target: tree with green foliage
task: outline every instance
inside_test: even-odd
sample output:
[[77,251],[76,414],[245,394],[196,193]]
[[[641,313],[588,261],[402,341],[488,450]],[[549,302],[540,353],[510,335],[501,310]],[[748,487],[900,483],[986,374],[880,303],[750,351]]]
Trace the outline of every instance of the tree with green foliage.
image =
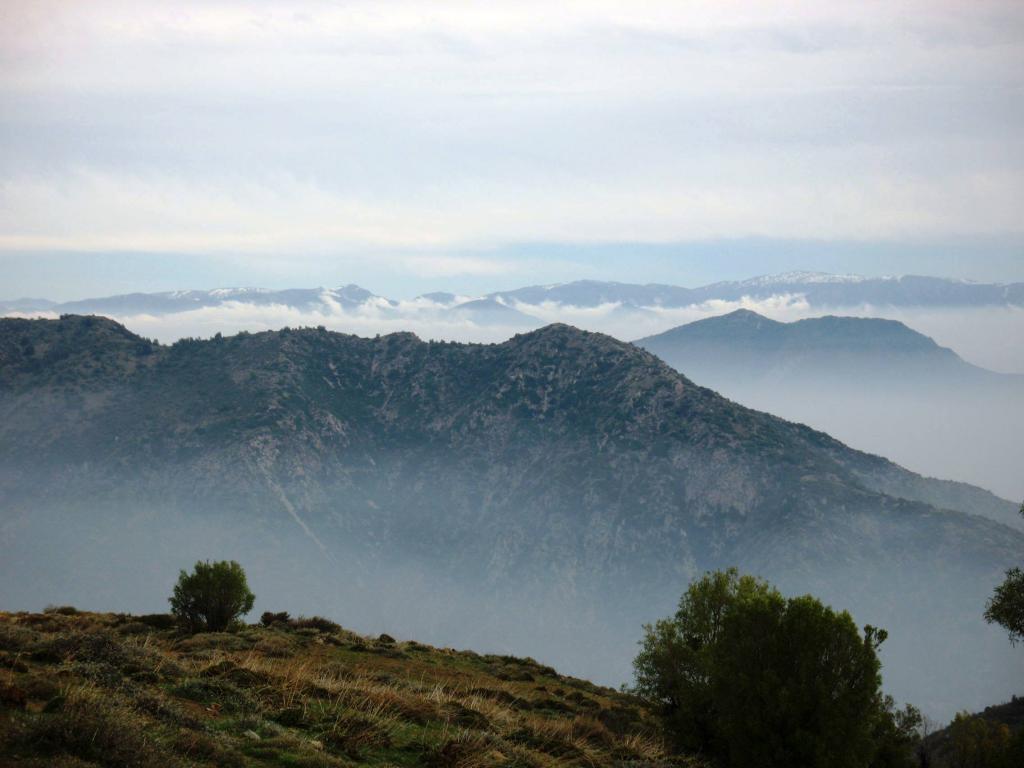
[[674,617],[646,626],[640,652],[634,662],[637,693],[661,713],[666,733],[680,751],[710,756],[720,766],[798,766],[831,768],[908,765],[912,751],[913,709],[897,717],[890,700],[882,696],[877,648],[886,637],[884,630],[866,627],[862,636],[848,613],[834,611],[810,596],[786,599],[767,582],[730,570],[705,574],[688,588]]
[[876,748],[868,768],[927,768],[927,762],[922,762],[920,753],[922,738],[922,732],[925,726],[924,718],[917,708],[907,703],[902,709],[897,709],[893,697],[885,695],[881,698],[878,716],[875,721],[871,738]]
[[984,616],[987,622],[999,624],[1008,631],[1011,643],[1015,644],[1019,641],[1024,639],[1024,571],[1019,568],[1011,568],[1006,572],[1004,582],[995,588],[994,593],[987,603]]
[[[993,596],[987,602],[984,617],[987,622],[999,624],[1007,630],[1012,644],[1024,639],[1024,571],[1020,568],[1012,568],[1006,571],[1004,582],[995,588]],[[1024,516],[1024,503],[1021,504],[1020,513]]]
[[193,633],[206,631],[218,632],[227,630],[234,621],[251,610],[255,597],[249,589],[244,570],[236,561],[220,561],[212,563],[200,561],[195,564],[194,571],[190,574],[182,570],[169,600],[172,612],[187,630]]
[[635,692],[658,708],[662,716],[666,732],[681,752],[707,752],[714,747],[717,720],[712,693],[714,652],[726,617],[741,606],[757,600],[782,600],[781,595],[765,581],[730,570],[706,574],[682,595],[675,616],[644,627],[645,635],[640,652],[634,661],[636,681]]
[[1009,727],[1003,723],[990,722],[981,717],[964,712],[957,714],[948,729],[948,752],[949,764],[954,768],[1015,768],[1018,764],[1009,762],[1013,745],[1012,733]]

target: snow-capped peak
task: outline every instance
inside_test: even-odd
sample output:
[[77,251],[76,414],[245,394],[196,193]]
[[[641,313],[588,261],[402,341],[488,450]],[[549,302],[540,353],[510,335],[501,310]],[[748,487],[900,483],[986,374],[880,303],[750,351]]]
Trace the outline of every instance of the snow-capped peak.
[[[742,282],[743,285],[758,286],[785,284],[814,284],[835,283],[850,284],[866,282],[869,278],[854,274],[837,274],[809,271],[791,271],[773,275],[763,275]],[[883,279],[893,279],[885,277]]]

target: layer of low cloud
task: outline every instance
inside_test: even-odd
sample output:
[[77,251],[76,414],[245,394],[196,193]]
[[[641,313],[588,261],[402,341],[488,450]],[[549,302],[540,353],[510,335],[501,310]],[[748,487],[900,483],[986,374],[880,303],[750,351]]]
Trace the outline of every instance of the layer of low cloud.
[[[279,304],[261,305],[231,300],[220,305],[170,314],[111,315],[136,333],[168,344],[184,337],[207,338],[217,334],[323,326],[331,330],[365,336],[410,331],[425,339],[488,343],[501,342],[518,333],[553,322],[561,322],[629,341],[664,331],[676,326],[740,309],[748,309],[783,322],[830,314],[895,319],[934,339],[973,364],[999,372],[1024,374],[1024,348],[1018,341],[1024,337],[1024,307],[954,308],[861,306],[828,308],[812,305],[801,295],[780,295],[765,299],[717,300],[681,307],[626,308],[616,302],[585,308],[552,302],[533,304],[510,302],[508,306],[537,321],[531,324],[463,315],[449,311],[452,307],[475,297],[459,296],[446,304],[421,297],[391,304],[383,300],[345,309],[324,294],[323,303],[312,309]],[[57,317],[50,312],[12,313],[7,316]]]

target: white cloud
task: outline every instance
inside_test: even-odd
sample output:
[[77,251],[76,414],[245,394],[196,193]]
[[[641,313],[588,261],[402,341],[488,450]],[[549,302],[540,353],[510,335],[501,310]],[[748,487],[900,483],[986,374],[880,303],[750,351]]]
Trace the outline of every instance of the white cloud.
[[[783,322],[831,314],[895,319],[932,338],[941,345],[951,348],[971,363],[997,371],[1024,374],[1024,350],[1018,340],[1024,337],[1024,307],[944,308],[915,307],[907,308],[879,307],[869,305],[830,308],[810,305],[801,294],[784,294],[762,299],[746,297],[736,301],[715,300],[683,307],[658,307],[628,308],[612,302],[592,307],[580,307],[548,301],[536,304],[509,302],[511,307],[543,324],[561,322],[629,341],[659,333],[676,326],[740,309],[748,309]],[[233,300],[217,306],[164,315],[137,314],[112,316],[136,333],[168,343],[187,336],[209,337],[217,333],[255,332],[290,327],[313,327],[322,325],[332,330],[366,336],[411,330],[422,338],[468,342],[500,342],[529,328],[525,325],[481,323],[470,317],[447,313],[451,305],[475,298],[464,295],[447,304],[420,298],[389,303],[380,299],[346,310],[325,292],[321,308],[305,309],[284,305],[259,305]],[[57,317],[53,312],[11,312],[8,317]]]
[[498,259],[489,259],[474,257],[446,256],[442,255],[418,255],[403,257],[402,264],[414,274],[420,276],[480,275],[484,276],[503,275],[520,271],[521,265],[511,262]]
[[[743,2],[521,2],[94,3],[46,2],[11,4],[0,32],[0,98],[7,150],[0,160],[0,249],[212,252],[305,254],[347,248],[455,250],[537,240],[654,242],[752,235],[791,238],[905,239],[1021,233],[1015,202],[1024,197],[1024,156],[1020,134],[1023,8],[1010,2],[950,2]],[[507,274],[511,268],[496,261],[406,254],[390,259],[395,266],[430,274]]]
[[[197,181],[171,176],[126,176],[82,171],[62,178],[15,178],[0,185],[0,250],[48,250],[326,254],[335,248],[420,249],[493,245],[520,240],[575,242],[641,241],[661,242],[735,236],[871,239],[937,237],[962,234],[967,217],[973,233],[1016,231],[1020,228],[1017,201],[1024,198],[1024,178],[1007,173],[975,177],[943,176],[941,184],[886,178],[819,178],[814,175],[768,184],[777,163],[751,158],[746,169],[762,182],[706,173],[671,180],[635,179],[623,184],[593,183],[581,189],[559,180],[534,188],[519,181],[492,185],[488,195],[473,199],[455,184],[427,199],[370,199],[282,176],[266,179]],[[522,270],[496,259],[408,254],[390,259],[418,275],[503,274]]]

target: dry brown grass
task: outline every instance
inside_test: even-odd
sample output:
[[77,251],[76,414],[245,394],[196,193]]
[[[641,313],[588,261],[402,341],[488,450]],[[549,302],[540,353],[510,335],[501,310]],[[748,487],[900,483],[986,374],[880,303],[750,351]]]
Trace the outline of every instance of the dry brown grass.
[[[10,705],[1,719],[0,758],[16,753],[37,759],[33,738],[52,760],[94,759],[84,744],[103,744],[116,765],[136,765],[125,756],[133,749],[165,768],[178,762],[197,765],[235,766],[281,764],[336,767],[355,763],[385,766],[420,765],[456,768],[594,766],[663,761],[667,757],[649,715],[627,695],[563,677],[535,662],[361,637],[344,629],[326,634],[314,628],[247,628],[237,633],[184,637],[171,630],[158,630],[159,616],[142,623],[126,615],[56,613],[0,615],[0,678],[24,691],[29,682],[61,702],[33,701]],[[49,680],[60,680],[62,694],[54,696]]]

